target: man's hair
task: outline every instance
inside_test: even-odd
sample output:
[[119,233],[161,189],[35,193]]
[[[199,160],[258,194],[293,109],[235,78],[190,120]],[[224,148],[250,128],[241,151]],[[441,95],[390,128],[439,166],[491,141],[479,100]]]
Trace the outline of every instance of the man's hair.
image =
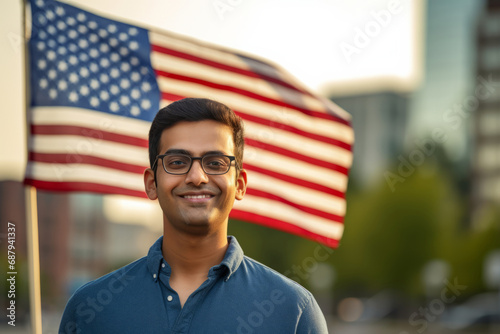
[[161,136],[164,130],[169,128],[180,122],[185,121],[192,122],[206,120],[213,120],[229,126],[232,131],[237,166],[242,169],[242,163],[244,147],[244,129],[242,119],[238,116],[227,106],[219,102],[208,99],[198,98],[184,98],[184,99],[176,101],[159,110],[151,125],[149,133],[149,154],[150,166],[152,167],[159,152],[160,142]]

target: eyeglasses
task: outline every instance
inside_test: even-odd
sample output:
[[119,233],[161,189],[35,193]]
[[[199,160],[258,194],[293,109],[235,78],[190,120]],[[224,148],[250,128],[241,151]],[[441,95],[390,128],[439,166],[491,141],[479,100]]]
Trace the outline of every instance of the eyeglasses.
[[[151,169],[156,170],[158,159],[162,159],[163,168],[167,174],[180,175],[187,174],[191,168],[194,160],[200,160],[203,171],[208,175],[221,175],[227,173],[232,165],[232,161],[235,161],[235,156],[222,155],[218,154],[207,154],[201,157],[194,157],[182,154],[165,154],[161,155],[158,155]],[[238,167],[236,161],[234,167]]]

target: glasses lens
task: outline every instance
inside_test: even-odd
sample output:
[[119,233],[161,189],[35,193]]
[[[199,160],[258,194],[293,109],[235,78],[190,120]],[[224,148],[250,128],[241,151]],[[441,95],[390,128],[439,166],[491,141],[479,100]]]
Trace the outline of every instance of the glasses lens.
[[191,159],[189,156],[179,155],[166,155],[162,160],[166,171],[173,174],[182,174],[187,172],[188,171],[191,164]]
[[227,172],[230,168],[231,162],[230,158],[220,155],[205,155],[202,160],[203,168],[207,174],[223,174]]

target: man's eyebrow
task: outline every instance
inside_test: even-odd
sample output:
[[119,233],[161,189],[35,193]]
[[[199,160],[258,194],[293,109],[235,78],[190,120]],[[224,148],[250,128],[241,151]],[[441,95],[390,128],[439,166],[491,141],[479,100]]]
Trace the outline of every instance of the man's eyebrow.
[[[192,152],[182,149],[169,149],[163,154],[181,154],[186,155],[193,156]],[[222,155],[226,155],[226,153],[218,150],[211,150],[213,151],[209,151],[203,152],[202,156],[205,155],[209,154]]]

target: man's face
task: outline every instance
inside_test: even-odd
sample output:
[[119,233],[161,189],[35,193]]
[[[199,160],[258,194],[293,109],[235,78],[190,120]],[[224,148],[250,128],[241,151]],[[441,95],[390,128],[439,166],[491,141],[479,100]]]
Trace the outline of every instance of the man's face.
[[[157,198],[162,209],[165,224],[169,224],[175,229],[192,234],[204,234],[223,229],[227,229],[228,216],[235,199],[242,199],[246,188],[246,172],[241,170],[240,175],[236,178],[237,169],[233,165],[225,175],[207,175],[203,170],[199,160],[194,160],[190,171],[184,175],[173,175],[165,172],[159,159],[156,171],[157,186],[154,186],[153,171],[146,172],[145,177],[146,190],[150,199]],[[195,122],[181,122],[163,131],[160,141],[160,150],[161,154],[182,150],[193,157],[200,157],[206,154],[215,152],[226,155],[235,155],[231,128],[214,120],[204,120]]]

